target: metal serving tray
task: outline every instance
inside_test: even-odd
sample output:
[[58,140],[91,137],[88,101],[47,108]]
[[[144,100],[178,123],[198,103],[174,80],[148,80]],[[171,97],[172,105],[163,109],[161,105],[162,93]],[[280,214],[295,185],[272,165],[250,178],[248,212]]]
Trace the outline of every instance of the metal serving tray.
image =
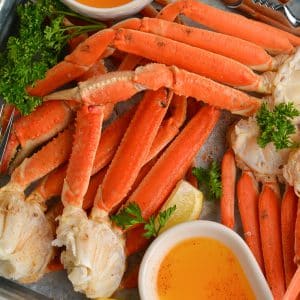
[[[75,293],[70,282],[68,281],[66,273],[63,271],[46,274],[38,283],[23,286],[0,277],[0,300],[5,299],[16,299],[14,300],[27,299],[34,300],[53,299],[57,300],[70,299],[74,300],[87,299],[81,294]],[[209,161],[216,159],[220,161],[224,152],[225,138],[227,128],[236,118],[231,116],[228,112],[223,112],[223,116],[204,147],[198,155],[196,160],[198,165],[206,167]],[[15,8],[17,3],[21,2],[21,0],[0,0],[0,46],[4,47],[6,38],[14,31],[17,25],[15,18]],[[202,212],[201,219],[205,219],[215,221],[219,221],[219,216],[218,203],[210,202],[206,201]],[[137,290],[123,290],[114,295],[114,299],[134,300],[139,298]],[[225,10],[225,6],[219,0],[203,0],[203,2]],[[241,232],[240,222],[238,221],[236,231]]]

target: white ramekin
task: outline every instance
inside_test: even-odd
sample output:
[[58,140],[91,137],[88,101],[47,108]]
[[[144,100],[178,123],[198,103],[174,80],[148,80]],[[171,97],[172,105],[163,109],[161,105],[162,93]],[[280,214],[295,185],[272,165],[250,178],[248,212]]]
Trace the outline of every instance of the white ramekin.
[[111,8],[97,8],[85,5],[80,3],[75,0],[60,0],[71,9],[81,14],[95,19],[102,20],[106,20],[119,19],[131,15],[135,14],[144,8],[148,4],[154,0],[134,0],[126,4],[119,6]]
[[180,242],[187,239],[197,237],[208,237],[219,241],[231,249],[238,259],[243,269],[257,299],[272,300],[273,298],[271,292],[256,260],[248,247],[241,237],[233,231],[218,223],[209,221],[193,221],[180,224],[168,230],[155,239],[146,252],[143,258],[139,273],[139,292],[142,300],[159,300],[156,289],[157,276],[161,262],[170,249]]

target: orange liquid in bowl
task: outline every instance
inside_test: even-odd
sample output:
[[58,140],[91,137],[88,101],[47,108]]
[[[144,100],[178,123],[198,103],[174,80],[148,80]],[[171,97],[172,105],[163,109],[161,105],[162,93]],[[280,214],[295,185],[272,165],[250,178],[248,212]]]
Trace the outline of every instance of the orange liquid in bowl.
[[133,0],[77,0],[77,2],[78,2],[85,5],[98,8],[110,8],[119,6],[123,5],[132,1]]
[[160,300],[180,300],[184,299],[195,300],[209,299],[214,300],[236,299],[243,300],[254,300],[255,296],[239,262],[231,250],[221,243],[213,239],[207,238],[194,238],[183,241],[170,250],[162,262],[158,273],[157,284],[157,289]]

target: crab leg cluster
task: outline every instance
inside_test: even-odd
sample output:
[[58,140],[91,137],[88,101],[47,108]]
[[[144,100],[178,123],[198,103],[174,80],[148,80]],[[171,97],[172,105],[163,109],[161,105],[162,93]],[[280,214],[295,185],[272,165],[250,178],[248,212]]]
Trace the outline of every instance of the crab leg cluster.
[[[112,72],[99,77],[95,77],[87,81],[80,83],[78,87],[53,93],[44,97],[44,101],[55,100],[67,100],[71,99],[89,105],[99,105],[109,103],[116,103],[129,98],[141,91],[149,89],[154,90],[164,87],[171,89],[175,94],[200,99],[207,103],[223,109],[227,109],[237,114],[246,115],[251,115],[260,107],[261,103],[259,99],[242,92],[215,82],[209,79],[173,66],[169,67],[159,64],[148,64],[148,65],[136,68],[135,71],[126,71]],[[113,93],[114,90],[119,90],[119,93]],[[160,74],[159,78],[156,74]],[[222,100],[219,96],[222,95]]]
[[[237,184],[237,193],[238,205],[244,231],[245,239],[266,277],[275,299],[297,299],[299,292],[299,277],[297,268],[299,252],[299,206],[298,202],[299,186],[298,170],[299,166],[299,149],[295,150],[288,149],[276,150],[272,142],[262,149],[257,143],[258,129],[254,117],[247,120],[240,120],[232,129],[230,135],[230,143],[235,155],[235,159],[239,168],[244,171]],[[286,190],[281,200],[278,181],[286,182]],[[230,186],[225,180],[222,184],[227,184],[226,196],[234,203],[234,196],[227,192]],[[263,183],[260,193],[258,182]],[[229,169],[231,165],[227,160],[226,164]],[[221,207],[225,216],[228,206],[225,210]]]
[[0,213],[1,222],[0,253],[0,271],[3,276],[23,282],[30,282],[38,280],[44,273],[48,263],[51,259],[53,254],[51,243],[54,237],[54,228],[51,223],[44,214],[44,205],[39,201],[25,201],[24,191],[31,183],[45,175],[66,161],[70,155],[72,139],[72,129],[65,129],[65,131],[59,135],[39,151],[30,158],[26,158],[19,167],[15,169],[11,176],[10,182],[0,190],[0,204],[1,208]]

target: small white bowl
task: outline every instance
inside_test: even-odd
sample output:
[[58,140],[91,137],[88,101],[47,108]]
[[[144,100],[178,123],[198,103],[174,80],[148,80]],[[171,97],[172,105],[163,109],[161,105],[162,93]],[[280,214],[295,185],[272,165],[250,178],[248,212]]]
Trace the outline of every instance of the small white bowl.
[[81,14],[95,19],[102,20],[106,20],[119,19],[131,15],[135,14],[141,10],[148,4],[149,4],[154,0],[133,0],[126,4],[119,6],[111,8],[98,8],[82,4],[75,0],[60,0],[71,9]]
[[193,221],[180,224],[170,229],[163,233],[157,238],[153,242],[146,252],[143,258],[139,273],[139,291],[141,300],[158,300],[159,298],[156,291],[157,277],[160,265],[167,253],[178,243],[187,239],[198,237],[207,237],[217,240],[227,246],[235,254],[241,265],[244,271],[252,289],[257,299],[271,300],[273,299],[272,294],[261,270],[250,250],[241,237],[233,231],[218,223],[209,221]]

